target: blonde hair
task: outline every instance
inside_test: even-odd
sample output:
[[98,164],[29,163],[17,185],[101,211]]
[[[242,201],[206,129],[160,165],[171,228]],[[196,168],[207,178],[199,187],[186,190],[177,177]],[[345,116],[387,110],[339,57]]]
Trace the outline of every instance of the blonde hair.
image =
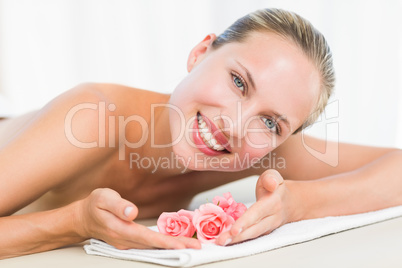
[[332,94],[335,82],[335,74],[333,66],[332,53],[323,35],[308,21],[295,13],[279,9],[262,9],[249,14],[239,19],[216,38],[212,45],[215,50],[225,44],[233,42],[243,42],[252,32],[271,32],[287,38],[295,43],[315,65],[321,76],[321,92],[316,106],[304,122],[294,133],[298,132],[315,122],[318,117],[324,110],[330,96]]

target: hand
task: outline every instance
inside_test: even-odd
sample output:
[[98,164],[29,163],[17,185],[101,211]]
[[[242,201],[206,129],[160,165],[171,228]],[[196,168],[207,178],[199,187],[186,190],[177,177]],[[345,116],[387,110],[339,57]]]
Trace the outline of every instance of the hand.
[[251,239],[271,232],[288,221],[289,215],[289,192],[284,180],[278,171],[271,169],[265,171],[259,178],[256,185],[256,197],[257,201],[234,223],[230,231],[221,234],[215,244],[222,245],[232,244]]
[[122,198],[116,191],[107,188],[103,189],[96,189],[86,198],[80,201],[79,210],[80,225],[81,225],[80,235],[86,238],[95,238],[100,239],[119,249],[140,248],[140,249],[149,248],[164,248],[171,249],[194,248],[198,249],[202,246],[196,239],[184,237],[172,237],[155,232],[142,225],[138,224],[132,221],[138,216],[138,208],[132,203]]

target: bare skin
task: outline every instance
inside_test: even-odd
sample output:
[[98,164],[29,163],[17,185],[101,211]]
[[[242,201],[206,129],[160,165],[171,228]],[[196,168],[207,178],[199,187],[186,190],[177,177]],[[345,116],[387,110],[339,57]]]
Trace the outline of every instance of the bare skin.
[[[95,150],[94,154],[101,154],[100,158],[92,168],[86,168],[87,173],[79,175],[65,183],[61,182],[29,205],[26,210],[48,210],[63,206],[87,196],[94,190],[98,188],[109,188],[118,192],[122,197],[131,201],[140,209],[138,218],[154,217],[163,211],[186,207],[194,195],[198,193],[246,176],[254,174],[249,171],[238,174],[215,172],[203,172],[203,181],[199,185],[193,178],[198,176],[191,172],[179,173],[171,176],[165,170],[160,174],[150,173],[156,167],[151,167],[146,170],[136,169],[136,165],[130,168],[130,157],[119,161],[117,148],[106,148],[102,150]],[[127,96],[132,95],[139,99],[149,101],[149,103],[141,103],[145,109],[149,107],[151,103],[167,102],[170,96],[117,85],[87,84],[89,85],[81,85],[78,89],[67,92],[63,98],[76,98],[75,94],[81,95],[75,101],[79,103],[88,101],[86,91],[90,91],[95,88],[105,94],[112,91],[115,98],[111,103],[119,103],[119,107],[127,107],[127,110],[119,110],[119,115],[126,117],[139,113],[134,104]],[[1,130],[12,130],[11,126],[15,126],[14,132],[18,132],[33,121],[41,114],[37,111],[16,118],[0,121]],[[67,174],[74,172],[61,167],[58,172]],[[4,134],[1,145],[4,145],[3,140],[9,140]],[[93,136],[90,140],[96,140],[97,136]],[[136,149],[130,153],[139,153]],[[149,117],[145,112],[142,116]],[[80,149],[77,154],[86,149]],[[47,130],[50,125],[44,126]]]
[[[137,218],[155,217],[164,211],[179,209],[187,206],[195,194],[247,176],[261,174],[261,170],[250,169],[240,172],[223,172],[203,171],[200,175],[189,172],[172,176],[160,175],[151,174],[152,167],[145,171],[135,169],[135,165],[130,169],[130,159],[118,160],[116,148],[110,153],[109,148],[105,148],[103,154],[106,154],[90,169],[86,169],[88,173],[77,176],[66,184],[61,182],[25,208],[29,210],[48,210],[64,206],[72,202],[88,196],[92,191],[98,188],[109,188],[118,192],[122,197],[131,201],[139,208],[139,214]],[[286,143],[273,152],[278,157],[284,157],[288,166],[295,166],[295,170],[301,172],[296,176],[287,169],[281,170],[281,176],[299,180],[311,180],[354,169],[367,163],[385,153],[395,149],[378,148],[345,144],[340,144],[345,155],[350,155],[357,149],[366,153],[364,157],[357,158],[353,161],[341,162],[337,168],[328,168],[326,164],[313,157],[304,163],[296,156],[300,155],[295,148],[303,152],[301,135],[297,134],[288,139]],[[112,103],[120,103],[124,107],[131,107],[126,111],[118,111],[126,117],[133,114],[132,102],[126,96],[131,94],[141,99],[150,101],[143,106],[148,107],[152,103],[167,102],[169,95],[160,94],[117,85],[88,84],[82,85],[77,90],[82,100],[77,99],[77,103],[87,101],[87,88],[102,88],[103,92],[113,91],[115,96],[122,97]],[[40,111],[35,111],[16,118],[0,121],[1,130],[16,134],[33,121],[40,115]],[[305,137],[305,142],[318,151],[325,147],[325,142],[311,137]],[[156,187],[164,181],[168,181],[167,185],[155,191]],[[2,134],[2,148],[9,138]],[[62,166],[59,170],[60,173],[71,173],[71,170],[64,170]],[[197,177],[202,178],[202,183],[197,184]],[[65,93],[69,95],[78,94],[73,91]],[[286,155],[291,149],[293,154]],[[287,150],[287,143],[292,143]],[[177,191],[177,194],[172,194],[172,191]],[[9,213],[15,213],[17,208]],[[52,126],[44,126],[49,129]],[[303,156],[307,156],[306,151]],[[172,196],[176,197],[171,200]],[[141,185],[140,189],[137,185]]]
[[[6,247],[0,247],[0,259],[48,250],[94,237],[105,241],[119,248],[200,248],[199,242],[193,239],[168,237],[151,231],[132,221],[140,218],[155,217],[164,211],[174,211],[186,207],[194,195],[205,190],[252,175],[260,175],[256,188],[257,202],[237,221],[229,232],[222,234],[217,243],[221,245],[242,241],[267,233],[288,222],[331,215],[352,214],[402,204],[402,186],[400,162],[402,157],[401,150],[344,144],[339,144],[339,164],[333,167],[311,155],[304,147],[303,142],[319,151],[325,146],[326,141],[291,133],[303,122],[313,105],[318,93],[313,90],[296,97],[291,83],[309,89],[317,82],[313,67],[294,46],[287,46],[284,40],[271,36],[267,40],[254,37],[246,44],[235,44],[217,52],[208,50],[215,36],[211,34],[190,53],[188,65],[190,75],[176,90],[193,89],[186,98],[180,99],[186,91],[172,96],[111,84],[83,84],[59,96],[39,111],[17,118],[0,120],[0,216],[0,232]],[[274,92],[263,92],[272,88],[263,78],[267,76],[258,59],[267,56],[273,63],[277,54],[290,56],[279,58],[270,68],[279,68],[285,77],[272,77],[281,93],[271,105],[286,108],[284,112],[289,120],[289,126],[282,126],[282,136],[277,138],[279,146],[275,148],[255,149],[233,143],[233,153],[216,156],[222,158],[246,152],[261,158],[271,153],[286,160],[286,168],[279,170],[248,167],[238,171],[232,167],[215,171],[212,167],[185,169],[184,163],[152,172],[156,167],[152,165],[147,169],[130,166],[130,154],[156,158],[167,157],[172,153],[191,156],[199,150],[184,142],[165,148],[154,148],[151,143],[151,127],[144,132],[141,124],[134,122],[125,125],[125,139],[132,143],[138,142],[146,134],[146,142],[137,148],[119,145],[122,139],[119,127],[100,136],[99,127],[109,130],[111,125],[108,119],[103,127],[99,115],[100,104],[115,104],[115,109],[105,109],[105,119],[114,118],[120,127],[119,115],[124,120],[133,115],[141,117],[147,126],[151,126],[150,105],[174,103],[190,118],[198,110],[210,117],[219,108],[221,113],[231,115],[235,114],[229,101],[226,107],[225,99],[244,101],[244,116],[259,112],[268,104],[260,105],[262,95],[274,96]],[[243,98],[232,84],[223,80],[222,87],[232,87],[223,96],[210,97],[222,92],[204,87],[207,98],[191,98],[198,94],[195,87],[203,82],[198,77],[207,77],[216,85],[221,83],[219,63],[229,55],[245,55],[242,50],[254,46],[255,55],[247,51],[248,60],[237,58],[251,67],[259,91]],[[158,144],[165,144],[175,138],[175,121],[169,122],[169,109],[155,109],[154,141]],[[66,119],[73,108],[84,103],[98,105],[96,109],[81,109],[72,116],[70,129],[75,141],[85,144],[97,142],[93,148],[83,148],[74,144],[66,129]],[[312,72],[285,80],[287,71],[294,73],[294,66]],[[260,47],[263,42],[281,49],[280,53],[270,54]],[[224,133],[235,141],[245,139],[238,133]],[[257,133],[253,139],[271,139],[272,135],[259,137]],[[11,215],[23,208],[22,215]],[[287,95],[285,104],[278,98]],[[219,120],[215,122],[221,129],[223,123]],[[218,69],[210,72],[211,65]],[[103,146],[100,137],[106,141]]]

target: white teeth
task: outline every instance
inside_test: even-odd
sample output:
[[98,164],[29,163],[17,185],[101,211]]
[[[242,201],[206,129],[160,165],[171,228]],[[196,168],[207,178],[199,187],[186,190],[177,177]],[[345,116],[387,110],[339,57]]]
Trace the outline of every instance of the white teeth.
[[216,140],[212,138],[212,134],[208,132],[205,132],[204,134],[204,138],[209,141],[212,141],[212,139],[215,140],[216,143]]
[[222,146],[218,145],[214,145],[213,148],[216,150],[223,150],[224,148]]
[[224,148],[221,144],[220,145],[217,141],[213,136],[206,124],[201,117],[200,115],[198,118],[198,125],[201,136],[205,144],[211,149],[213,149],[217,151],[221,151],[225,149]]

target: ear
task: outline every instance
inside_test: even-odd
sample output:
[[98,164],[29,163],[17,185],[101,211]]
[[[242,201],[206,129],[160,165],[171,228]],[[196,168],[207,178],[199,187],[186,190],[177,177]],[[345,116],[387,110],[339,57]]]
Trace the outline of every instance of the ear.
[[211,46],[213,42],[216,38],[216,34],[208,34],[204,39],[204,40],[197,45],[192,49],[188,58],[187,65],[187,71],[190,72],[198,63],[202,61],[206,54],[210,49]]

